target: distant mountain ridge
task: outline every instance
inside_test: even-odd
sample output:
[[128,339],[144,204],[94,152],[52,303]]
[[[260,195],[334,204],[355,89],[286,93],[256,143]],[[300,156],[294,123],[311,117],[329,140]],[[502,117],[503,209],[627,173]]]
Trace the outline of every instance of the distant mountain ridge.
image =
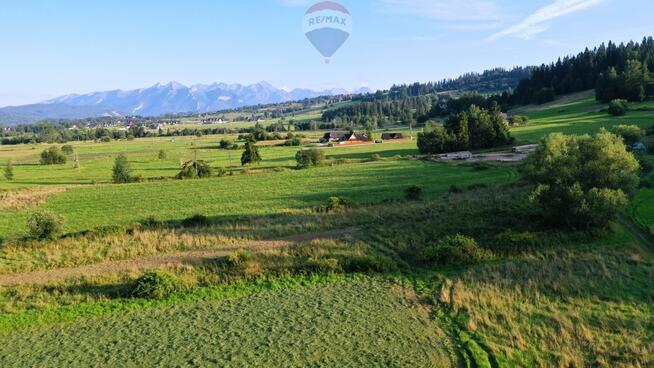
[[76,119],[103,116],[123,116],[127,115],[156,116],[175,113],[205,113],[253,105],[279,103],[323,96],[364,93],[371,92],[366,87],[352,92],[342,89],[331,89],[320,91],[305,89],[296,89],[289,91],[277,88],[266,82],[249,85],[217,83],[209,84],[198,84],[188,87],[176,82],[165,84],[159,83],[147,88],[126,91],[118,90],[66,95],[37,104],[0,108],[0,123],[10,124],[30,123],[46,119]]

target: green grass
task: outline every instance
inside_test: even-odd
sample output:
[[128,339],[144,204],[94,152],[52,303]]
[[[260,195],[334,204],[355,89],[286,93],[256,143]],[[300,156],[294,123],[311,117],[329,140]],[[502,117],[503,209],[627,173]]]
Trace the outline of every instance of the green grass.
[[[40,153],[50,146],[44,144],[36,145],[0,146],[0,165],[11,159],[14,163],[14,171],[15,177],[13,181],[0,180],[0,190],[53,185],[88,185],[94,183],[110,182],[114,157],[121,153],[128,157],[135,174],[145,178],[174,177],[179,171],[180,161],[193,159],[197,155],[198,159],[206,160],[210,165],[238,171],[242,170],[240,163],[242,150],[219,150],[218,143],[226,136],[207,136],[203,137],[147,138],[128,141],[115,141],[107,143],[81,142],[73,144],[80,160],[81,169],[73,169],[72,157],[66,165],[43,166],[38,164]],[[338,158],[368,158],[374,154],[386,157],[417,154],[416,142],[400,142],[373,145],[336,147],[324,149],[327,157]],[[255,168],[295,167],[295,157],[298,147],[260,147],[263,162]],[[162,161],[157,158],[159,150],[164,150],[168,157]],[[308,133],[316,139],[319,133]]]
[[654,235],[654,189],[646,189],[639,192],[632,202],[630,210],[635,221],[643,228],[649,230],[650,234]]
[[103,365],[118,366],[221,366],[228,367],[261,366],[307,367],[314,366],[350,367],[375,366],[414,367],[439,367],[452,366],[444,341],[446,337],[429,318],[427,310],[421,308],[408,293],[388,282],[362,279],[351,281],[288,289],[265,291],[234,299],[196,301],[148,308],[86,320],[82,323],[65,323],[4,332],[0,334],[0,364],[4,367],[49,366],[83,367]]
[[[306,170],[290,170],[260,174],[230,176],[210,179],[185,181],[171,181],[122,185],[103,185],[75,188],[50,198],[42,207],[65,216],[65,228],[67,232],[77,232],[103,226],[128,224],[154,216],[160,220],[180,220],[197,213],[220,220],[242,217],[278,214],[284,211],[303,209],[325,203],[330,196],[345,196],[358,203],[377,203],[387,199],[401,198],[406,187],[410,185],[422,185],[428,197],[432,198],[447,191],[452,183],[462,186],[473,184],[504,182],[516,176],[515,167],[505,166],[484,171],[475,171],[469,167],[411,161],[382,161],[362,164],[352,164]],[[24,234],[26,218],[33,209],[0,214],[0,235],[6,237]]]
[[594,93],[589,91],[567,96],[565,96],[551,103],[540,106],[530,106],[516,109],[510,112],[514,114],[526,114],[530,119],[527,126],[512,129],[512,135],[520,142],[536,142],[545,135],[551,133],[559,132],[567,134],[580,134],[595,133],[603,127],[609,129],[614,126],[622,124],[634,124],[643,128],[654,126],[654,101],[649,101],[637,104],[630,104],[630,110],[625,117],[611,117],[606,110],[608,105],[600,104],[595,100]]

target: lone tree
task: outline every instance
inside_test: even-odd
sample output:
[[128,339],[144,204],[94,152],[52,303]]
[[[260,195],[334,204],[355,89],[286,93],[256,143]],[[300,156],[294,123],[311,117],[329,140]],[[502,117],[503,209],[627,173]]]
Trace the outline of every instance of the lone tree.
[[622,138],[603,130],[595,136],[567,136],[559,133],[550,135],[544,138],[540,146],[528,159],[523,170],[524,177],[536,186],[531,196],[532,200],[540,204],[551,221],[561,223],[571,228],[583,228],[588,229],[607,225],[628,204],[628,197],[636,188],[639,182],[638,172],[639,164],[632,154],[628,152]]
[[4,175],[5,178],[10,181],[13,180],[14,176],[13,169],[13,162],[10,160],[9,160],[6,165],[3,171]]
[[296,157],[297,167],[300,169],[319,166],[324,162],[325,158],[324,152],[322,150],[314,149],[310,149],[306,150],[301,150],[296,153]]
[[610,115],[615,116],[623,116],[627,113],[628,109],[628,103],[626,100],[622,99],[613,99],[609,104],[609,106],[608,111]]
[[178,173],[177,178],[180,179],[189,179],[210,177],[212,174],[212,170],[210,166],[206,161],[200,160],[192,160],[184,163],[182,165],[180,173]]
[[66,164],[66,157],[57,146],[52,146],[41,153],[40,163],[43,165],[49,165]]
[[611,132],[623,138],[626,144],[630,146],[640,141],[643,137],[643,130],[639,127],[635,125],[619,125],[610,130]]
[[127,158],[124,154],[120,154],[120,155],[116,157],[114,165],[112,171],[112,176],[113,182],[119,184],[126,183],[130,183],[138,181],[138,178],[132,175],[132,170]]
[[250,164],[256,164],[262,161],[258,148],[253,140],[250,139],[245,142],[244,151],[241,158],[241,162],[242,166]]
[[162,150],[161,149],[158,153],[158,156],[157,156],[159,160],[165,160],[167,157],[166,151]]

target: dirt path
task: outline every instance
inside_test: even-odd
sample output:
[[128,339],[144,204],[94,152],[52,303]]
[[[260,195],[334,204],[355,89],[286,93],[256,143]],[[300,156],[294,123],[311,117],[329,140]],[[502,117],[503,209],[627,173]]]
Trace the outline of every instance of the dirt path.
[[351,233],[351,229],[324,232],[303,234],[274,240],[258,241],[249,241],[242,244],[218,249],[214,249],[180,252],[156,256],[142,257],[118,261],[110,261],[70,268],[64,268],[12,274],[0,275],[0,286],[12,286],[32,284],[46,284],[84,277],[100,276],[106,274],[117,274],[153,270],[158,268],[185,265],[196,265],[214,259],[227,256],[233,252],[242,249],[257,252],[263,252],[282,249],[294,244],[320,239],[336,239]]

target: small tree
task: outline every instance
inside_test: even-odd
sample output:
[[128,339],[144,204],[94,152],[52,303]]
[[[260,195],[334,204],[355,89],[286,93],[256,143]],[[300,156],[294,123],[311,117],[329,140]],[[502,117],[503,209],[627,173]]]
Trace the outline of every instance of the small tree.
[[71,145],[65,145],[61,147],[62,154],[63,153],[67,155],[71,155],[74,151],[73,146]]
[[239,148],[237,147],[239,146],[232,141],[233,140],[227,139],[222,139],[219,144],[219,148],[225,150],[231,150]]
[[628,103],[626,100],[622,99],[614,99],[609,103],[609,107],[608,112],[613,116],[623,116],[627,113],[628,109]]
[[258,148],[253,140],[249,139],[245,144],[243,153],[241,158],[241,162],[242,166],[250,164],[258,164],[262,159],[258,150]]
[[530,155],[524,167],[523,174],[526,179],[537,186],[530,197],[544,209],[546,215],[554,222],[560,222],[572,228],[587,228],[604,226],[618,215],[623,207],[628,203],[628,195],[634,191],[639,182],[638,172],[639,168],[638,162],[631,153],[627,152],[626,147],[621,138],[604,130],[594,136],[566,136],[562,134],[553,134],[543,139],[540,147]]
[[10,160],[9,160],[6,165],[3,171],[4,171],[4,177],[8,180],[10,181],[13,180],[14,176],[13,169],[13,162]]
[[323,151],[318,149],[310,149],[306,150],[301,150],[296,153],[297,168],[304,169],[309,167],[313,167],[320,166],[324,162],[325,156]]
[[27,225],[30,236],[36,239],[42,240],[55,238],[61,234],[63,223],[63,219],[49,211],[42,210],[33,214],[28,218]]
[[414,185],[408,187],[405,191],[405,198],[408,200],[418,200],[422,198],[423,192],[422,187]]
[[159,150],[158,155],[159,156],[157,156],[159,160],[165,160],[167,158],[167,154],[166,151],[162,150]]
[[366,128],[366,132],[365,132],[367,140],[369,141],[373,141],[374,139],[373,134],[373,130],[372,126],[368,125]]
[[66,157],[57,146],[52,146],[41,153],[40,163],[43,165],[47,165],[66,164]]
[[193,160],[182,163],[182,167],[180,172],[177,176],[178,179],[189,179],[210,177],[212,174],[212,170],[209,164],[202,160]]
[[138,178],[132,175],[132,170],[127,158],[124,154],[121,154],[116,157],[114,165],[112,171],[112,176],[113,182],[117,184],[130,183],[138,181]]

